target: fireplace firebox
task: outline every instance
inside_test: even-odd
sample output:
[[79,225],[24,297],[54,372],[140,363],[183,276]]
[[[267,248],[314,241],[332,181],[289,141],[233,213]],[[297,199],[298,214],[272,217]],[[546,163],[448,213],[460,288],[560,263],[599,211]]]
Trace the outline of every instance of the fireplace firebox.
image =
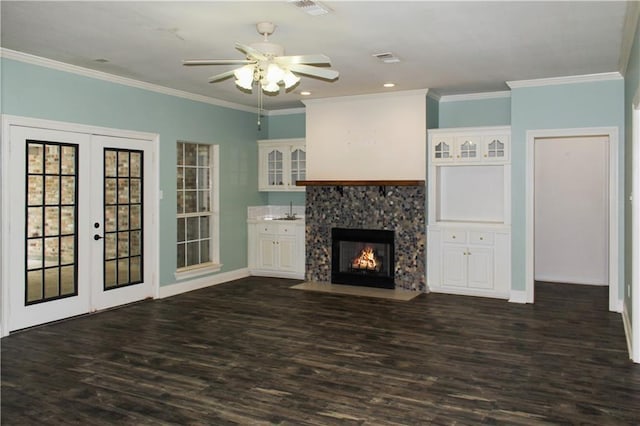
[[391,289],[395,288],[394,275],[395,266],[394,237],[394,231],[383,230],[332,228],[332,248],[331,283],[366,286]]

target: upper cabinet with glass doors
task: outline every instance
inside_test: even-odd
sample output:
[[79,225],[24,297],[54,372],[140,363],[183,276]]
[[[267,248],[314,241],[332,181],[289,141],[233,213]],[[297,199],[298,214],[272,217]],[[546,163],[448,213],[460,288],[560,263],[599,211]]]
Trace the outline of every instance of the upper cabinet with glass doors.
[[487,162],[496,163],[509,163],[509,133],[488,133],[475,131],[473,133],[458,129],[451,132],[445,131],[445,134],[438,134],[443,129],[439,129],[432,134],[430,150],[431,154],[431,159],[433,163],[449,164],[483,163]]
[[304,191],[306,188],[296,186],[297,180],[304,180],[306,176],[306,160],[305,139],[274,139],[272,140],[262,140],[258,141],[259,153],[259,191]]

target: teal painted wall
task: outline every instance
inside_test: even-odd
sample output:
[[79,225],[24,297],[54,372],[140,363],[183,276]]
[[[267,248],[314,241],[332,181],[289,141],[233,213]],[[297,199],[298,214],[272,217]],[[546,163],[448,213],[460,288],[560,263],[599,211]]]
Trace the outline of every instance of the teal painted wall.
[[[620,154],[619,158],[621,183],[624,179],[624,80],[620,80],[534,87],[518,88],[512,90],[511,102],[512,154],[512,289],[525,291],[525,198],[526,132],[530,130],[595,127],[618,127]],[[619,187],[620,212],[619,223],[620,245],[620,254],[624,249],[624,184]],[[624,273],[623,256],[619,258],[620,283],[624,281]],[[620,296],[624,287],[620,284]]]
[[[306,116],[304,112],[299,113],[278,115],[270,115],[268,118],[268,139],[295,138],[304,138],[306,135]],[[272,205],[288,205],[291,201],[294,205],[305,206],[305,192],[267,192],[267,204]]]
[[429,96],[428,95],[426,101],[427,105],[427,109],[426,107],[427,115],[426,119],[427,125],[427,129],[437,129],[439,126],[439,108],[440,104],[437,100]]
[[511,99],[507,97],[501,98],[482,99],[474,100],[450,101],[441,101],[439,105],[439,128],[471,127],[476,126],[486,126],[511,125]]
[[293,138],[304,138],[306,134],[306,114],[303,112],[290,114],[274,115],[268,116],[268,139]]
[[220,145],[220,260],[224,265],[222,272],[236,270],[247,266],[247,242],[246,206],[265,204],[266,196],[257,192],[257,126],[255,114],[193,101],[7,59],[2,59],[2,113],[7,114],[122,129],[156,133],[160,134],[159,159],[160,172],[159,185],[164,195],[159,207],[160,243],[160,285],[175,283],[176,253],[176,185],[175,168],[177,140],[216,144]]
[[[625,77],[625,100],[624,104],[625,112],[625,127],[626,131],[625,158],[625,173],[626,195],[630,194],[632,190],[632,163],[634,151],[640,147],[632,145],[632,104],[635,95],[640,89],[640,23],[636,27],[634,39],[628,64],[627,65]],[[628,238],[625,245],[625,275],[626,279],[625,292],[624,308],[627,313],[629,319],[633,318],[632,313],[632,299],[634,291],[640,291],[640,289],[632,287],[632,239]],[[625,201],[625,235],[632,235],[632,217],[631,202],[627,197]],[[633,342],[634,346],[640,342]],[[638,326],[636,323],[631,326]]]

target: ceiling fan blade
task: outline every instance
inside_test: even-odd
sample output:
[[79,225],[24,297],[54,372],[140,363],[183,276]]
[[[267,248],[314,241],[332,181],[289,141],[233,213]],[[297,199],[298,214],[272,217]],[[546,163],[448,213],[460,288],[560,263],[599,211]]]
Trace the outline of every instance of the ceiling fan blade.
[[287,64],[330,64],[330,58],[325,55],[321,54],[311,54],[307,55],[283,56],[275,57],[276,62],[284,65]]
[[182,65],[188,66],[211,65],[229,65],[248,64],[255,63],[256,61],[244,59],[242,60],[219,60],[211,59],[213,60],[201,59],[196,59],[194,60],[184,60]]
[[334,80],[339,77],[339,72],[334,70],[313,66],[301,64],[292,64],[288,66],[291,71],[306,75],[313,76],[329,80]]
[[234,75],[235,70],[231,70],[229,71],[215,75],[209,78],[209,83],[213,83],[230,77]]
[[257,50],[252,47],[236,42],[235,46],[236,48],[237,49],[258,61],[263,61],[268,59],[263,53]]

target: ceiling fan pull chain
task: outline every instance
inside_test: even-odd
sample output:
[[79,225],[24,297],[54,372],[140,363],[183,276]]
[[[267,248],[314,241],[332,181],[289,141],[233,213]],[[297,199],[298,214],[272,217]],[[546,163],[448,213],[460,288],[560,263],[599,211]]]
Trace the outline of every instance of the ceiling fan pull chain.
[[[258,105],[258,118],[257,123],[259,132],[261,129],[261,121],[263,105],[263,93],[261,89],[260,91],[260,87],[258,87],[259,96]],[[259,86],[259,82],[255,82],[256,86]]]

